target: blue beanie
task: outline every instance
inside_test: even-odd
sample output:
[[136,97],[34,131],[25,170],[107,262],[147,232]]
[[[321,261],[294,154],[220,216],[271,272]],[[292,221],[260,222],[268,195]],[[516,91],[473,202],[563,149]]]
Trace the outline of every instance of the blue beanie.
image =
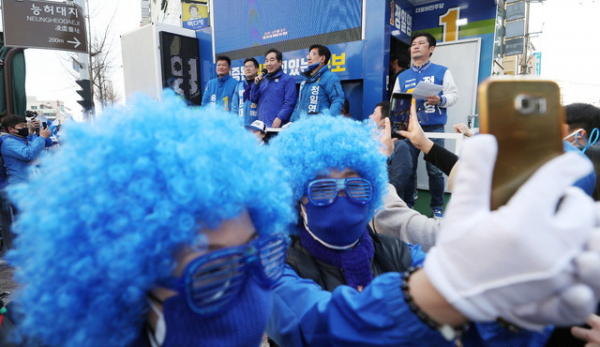
[[288,177],[293,188],[293,197],[295,202],[299,201],[304,195],[309,182],[319,175],[325,175],[333,168],[340,170],[350,168],[354,170],[362,177],[370,181],[374,189],[374,195],[370,207],[370,218],[374,215],[375,210],[382,205],[382,196],[387,190],[388,179],[385,156],[379,152],[380,143],[372,137],[374,128],[367,122],[363,123],[342,117],[334,117],[323,115],[318,115],[302,119],[294,123],[280,132],[270,143],[271,150],[288,172]]
[[220,111],[187,107],[175,94],[166,92],[161,103],[140,95],[131,105],[107,110],[94,124],[69,122],[64,128],[64,144],[55,155],[44,158],[41,164],[42,175],[10,189],[10,195],[20,211],[16,225],[16,249],[9,254],[9,261],[17,268],[15,276],[22,287],[16,299],[22,304],[26,316],[20,328],[22,333],[41,339],[44,344],[66,346],[126,346],[141,333],[147,307],[146,294],[159,279],[169,276],[174,266],[173,252],[182,245],[206,245],[206,239],[198,236],[199,228],[217,229],[223,221],[234,218],[247,208],[259,234],[269,234],[281,230],[293,220],[291,188],[282,180],[283,170],[267,151],[257,144],[254,136],[239,126],[235,117]]

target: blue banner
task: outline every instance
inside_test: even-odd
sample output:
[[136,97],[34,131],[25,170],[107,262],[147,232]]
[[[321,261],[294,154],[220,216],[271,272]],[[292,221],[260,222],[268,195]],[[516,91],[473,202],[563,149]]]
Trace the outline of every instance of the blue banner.
[[[354,80],[363,78],[363,41],[351,42],[327,46],[330,50],[332,54],[328,66],[331,71],[336,73],[341,80]],[[284,72],[295,78],[298,84],[304,80],[302,73],[307,68],[308,64],[306,58],[308,54],[308,49],[292,51],[283,53],[283,59],[282,68]],[[239,80],[243,79],[243,63],[244,59],[232,60],[232,65],[231,73],[233,77]],[[260,65],[259,71],[264,68],[264,56],[255,56]]]
[[391,35],[406,43],[410,43],[410,39],[412,34],[413,20],[413,6],[406,0],[395,0],[389,4],[391,4],[391,11],[390,20],[389,24],[392,26]]
[[[253,47],[336,32],[361,27],[362,0],[313,0],[309,1],[295,0],[231,0],[227,1],[214,1],[214,32],[215,50],[216,54]],[[294,17],[289,18],[290,14]]]
[[467,0],[445,0],[418,6],[414,6],[413,11],[414,15],[413,20],[413,32],[442,26],[449,26],[456,25],[456,20],[463,19],[467,19],[469,23],[492,19],[495,19],[496,9],[496,5],[494,1],[490,0],[481,0],[477,1]]

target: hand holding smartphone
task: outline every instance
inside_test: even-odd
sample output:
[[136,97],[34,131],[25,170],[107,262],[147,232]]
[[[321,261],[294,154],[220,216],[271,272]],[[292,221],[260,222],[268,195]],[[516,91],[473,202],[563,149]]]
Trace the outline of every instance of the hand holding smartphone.
[[407,93],[393,93],[390,102],[390,107],[389,116],[391,124],[392,130],[392,137],[397,138],[404,138],[399,133],[400,130],[408,130],[408,127],[410,119],[410,113],[412,101],[412,95]]
[[494,135],[498,143],[498,153],[493,175],[491,208],[494,210],[507,203],[511,197],[527,179],[545,163],[563,153],[563,147],[561,137],[561,126],[565,121],[564,109],[560,103],[560,93],[559,86],[550,80],[514,79],[489,79],[483,82],[479,88],[480,114],[480,132]]

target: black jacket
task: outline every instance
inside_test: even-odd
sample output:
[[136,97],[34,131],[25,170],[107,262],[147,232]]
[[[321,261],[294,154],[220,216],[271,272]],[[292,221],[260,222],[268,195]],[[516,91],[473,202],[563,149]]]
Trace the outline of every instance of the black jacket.
[[[288,250],[286,262],[292,267],[300,277],[313,280],[325,290],[332,291],[340,285],[347,284],[342,269],[336,267],[320,260],[314,257],[302,246],[298,237],[292,237],[292,242]],[[410,249],[406,243],[394,237],[380,234],[376,234],[369,229],[369,234],[373,240],[374,250],[374,257],[371,264],[373,275],[375,277],[387,272],[404,272],[410,267],[412,262]]]

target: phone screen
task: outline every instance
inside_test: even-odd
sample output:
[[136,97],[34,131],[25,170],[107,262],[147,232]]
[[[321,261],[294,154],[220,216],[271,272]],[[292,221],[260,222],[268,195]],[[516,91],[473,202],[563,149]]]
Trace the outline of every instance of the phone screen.
[[47,128],[47,122],[42,122],[42,128],[45,129]]
[[405,93],[394,93],[391,98],[389,115],[390,121],[392,128],[392,137],[403,137],[398,134],[398,131],[403,130],[408,130],[408,126],[410,117],[410,111],[412,100],[412,95]]

